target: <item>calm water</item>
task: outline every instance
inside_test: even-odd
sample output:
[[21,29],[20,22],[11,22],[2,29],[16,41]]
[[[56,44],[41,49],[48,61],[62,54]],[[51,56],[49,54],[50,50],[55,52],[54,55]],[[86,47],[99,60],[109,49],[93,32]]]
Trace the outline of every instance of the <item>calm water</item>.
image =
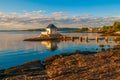
[[[64,42],[66,41],[60,42],[56,41],[52,42],[50,41],[34,42],[26,42],[22,41],[26,38],[28,38],[36,36],[41,32],[0,32],[0,69],[4,68],[8,68],[14,66],[22,64],[26,62],[39,59],[39,60],[43,60],[48,57],[54,55],[67,52],[74,52],[76,50],[85,51],[96,52],[100,52],[101,50],[102,49],[107,50],[108,48],[112,48],[114,47],[114,43],[111,41],[110,41],[107,43],[106,43],[102,40],[98,43],[94,40],[89,40],[89,42],[87,43],[83,41],[84,42],[80,42],[77,40],[73,41],[75,42],[70,41]],[[80,35],[92,37],[98,36],[100,34],[92,33],[64,33],[62,34],[69,35]]]

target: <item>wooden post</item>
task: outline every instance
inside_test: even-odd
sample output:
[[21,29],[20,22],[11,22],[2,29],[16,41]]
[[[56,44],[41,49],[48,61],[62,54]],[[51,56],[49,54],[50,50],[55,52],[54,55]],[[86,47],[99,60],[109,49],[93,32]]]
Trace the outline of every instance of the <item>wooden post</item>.
[[66,36],[63,36],[63,40],[66,40]]
[[117,41],[117,37],[114,37],[114,42],[116,45]]
[[98,37],[96,37],[96,41],[98,44],[99,39],[98,41]]
[[114,41],[117,41],[117,37],[114,37]]
[[72,35],[71,38],[72,41],[74,39]]
[[85,42],[88,42],[88,37],[86,35],[85,40]]
[[64,38],[62,37],[64,36],[60,36],[60,39]]
[[108,44],[108,37],[105,37],[105,40]]
[[62,39],[62,41],[66,41],[66,36],[63,36]]
[[79,40],[81,43],[82,41],[82,37],[80,35]]
[[71,36],[71,40],[73,43],[74,39],[74,38],[75,37]]

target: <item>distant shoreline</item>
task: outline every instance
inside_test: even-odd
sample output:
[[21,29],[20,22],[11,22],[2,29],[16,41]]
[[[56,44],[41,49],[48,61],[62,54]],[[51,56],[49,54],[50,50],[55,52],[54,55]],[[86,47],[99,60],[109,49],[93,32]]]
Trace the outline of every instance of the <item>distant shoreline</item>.
[[[4,32],[11,31],[45,31],[45,29],[43,28],[39,28],[41,29],[29,29],[21,30],[23,29],[19,30],[0,30],[0,32]],[[76,30],[80,28],[58,28],[58,31],[65,31]]]

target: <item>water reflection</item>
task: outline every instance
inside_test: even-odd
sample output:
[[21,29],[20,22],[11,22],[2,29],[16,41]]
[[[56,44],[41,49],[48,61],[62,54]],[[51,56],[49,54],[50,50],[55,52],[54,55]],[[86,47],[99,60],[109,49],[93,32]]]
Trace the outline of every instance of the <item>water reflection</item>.
[[[54,52],[52,51],[60,50],[60,48],[64,47],[62,48],[66,48],[66,47],[74,49],[76,46],[76,49],[79,49],[81,51],[99,52],[104,51],[110,48],[113,48],[115,44],[114,45],[114,41],[110,42],[108,40],[107,44],[104,40],[102,42],[102,40],[96,43],[95,40],[91,40],[87,41],[83,40],[84,41],[80,41],[76,39],[72,40],[65,40],[61,41],[57,40],[51,41],[41,41],[40,43],[45,46],[46,50],[47,48],[48,50]],[[71,49],[68,50],[71,51]],[[117,43],[116,45],[118,45]]]
[[[94,37],[94,39],[89,40],[86,43],[84,39],[69,41],[50,41],[34,42],[25,42],[23,41],[26,37],[27,38],[33,37],[39,34],[37,33],[33,34],[33,31],[32,33],[28,33],[24,32],[19,33],[15,32],[17,33],[0,33],[0,64],[0,68],[6,68],[22,64],[25,62],[38,59],[40,60],[44,60],[46,58],[50,56],[57,55],[61,53],[74,52],[75,52],[75,50],[85,51],[96,52],[104,51],[108,49],[108,48],[112,48],[116,45],[120,44],[120,42],[119,41],[115,42],[111,41],[108,41],[108,43],[105,43],[105,40],[102,40],[102,39],[97,42],[95,41],[95,36],[92,35],[94,35],[99,36],[96,34],[91,33],[87,34],[83,34],[83,36],[85,35]],[[64,35],[82,35],[82,33],[68,33]]]
[[58,46],[56,45],[60,42],[55,40],[53,41],[41,41],[41,44],[45,45],[45,46],[48,50],[53,51],[57,50]]

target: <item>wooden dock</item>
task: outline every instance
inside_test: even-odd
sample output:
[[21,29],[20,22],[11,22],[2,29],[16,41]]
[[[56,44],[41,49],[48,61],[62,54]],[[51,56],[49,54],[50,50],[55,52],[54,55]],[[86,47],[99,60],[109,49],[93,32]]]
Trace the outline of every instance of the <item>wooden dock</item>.
[[90,40],[96,40],[94,41],[99,42],[99,40],[105,40],[103,41],[108,42],[110,40],[114,41],[115,42],[116,42],[118,38],[116,37],[111,38],[107,37],[97,37],[99,36],[94,37],[82,36],[62,36],[61,35],[60,40],[64,41],[68,41],[69,40],[73,41],[77,39],[79,40],[77,41],[83,42],[81,41],[88,42]]
[[98,44],[99,40],[103,40],[107,43],[110,39],[111,40],[115,42],[117,42],[118,37],[117,39],[117,37],[113,37],[112,39],[108,37],[104,37],[98,36],[100,37],[96,36],[92,36],[94,37],[88,36],[90,37],[86,36],[71,36],[61,35],[56,37],[54,36],[55,37],[47,36],[42,37],[44,36],[40,37],[38,37],[26,39],[23,41],[40,41],[53,40],[67,41],[73,41],[77,39],[79,42],[84,42],[82,41],[87,42],[89,42],[87,41],[93,40],[97,42]]

